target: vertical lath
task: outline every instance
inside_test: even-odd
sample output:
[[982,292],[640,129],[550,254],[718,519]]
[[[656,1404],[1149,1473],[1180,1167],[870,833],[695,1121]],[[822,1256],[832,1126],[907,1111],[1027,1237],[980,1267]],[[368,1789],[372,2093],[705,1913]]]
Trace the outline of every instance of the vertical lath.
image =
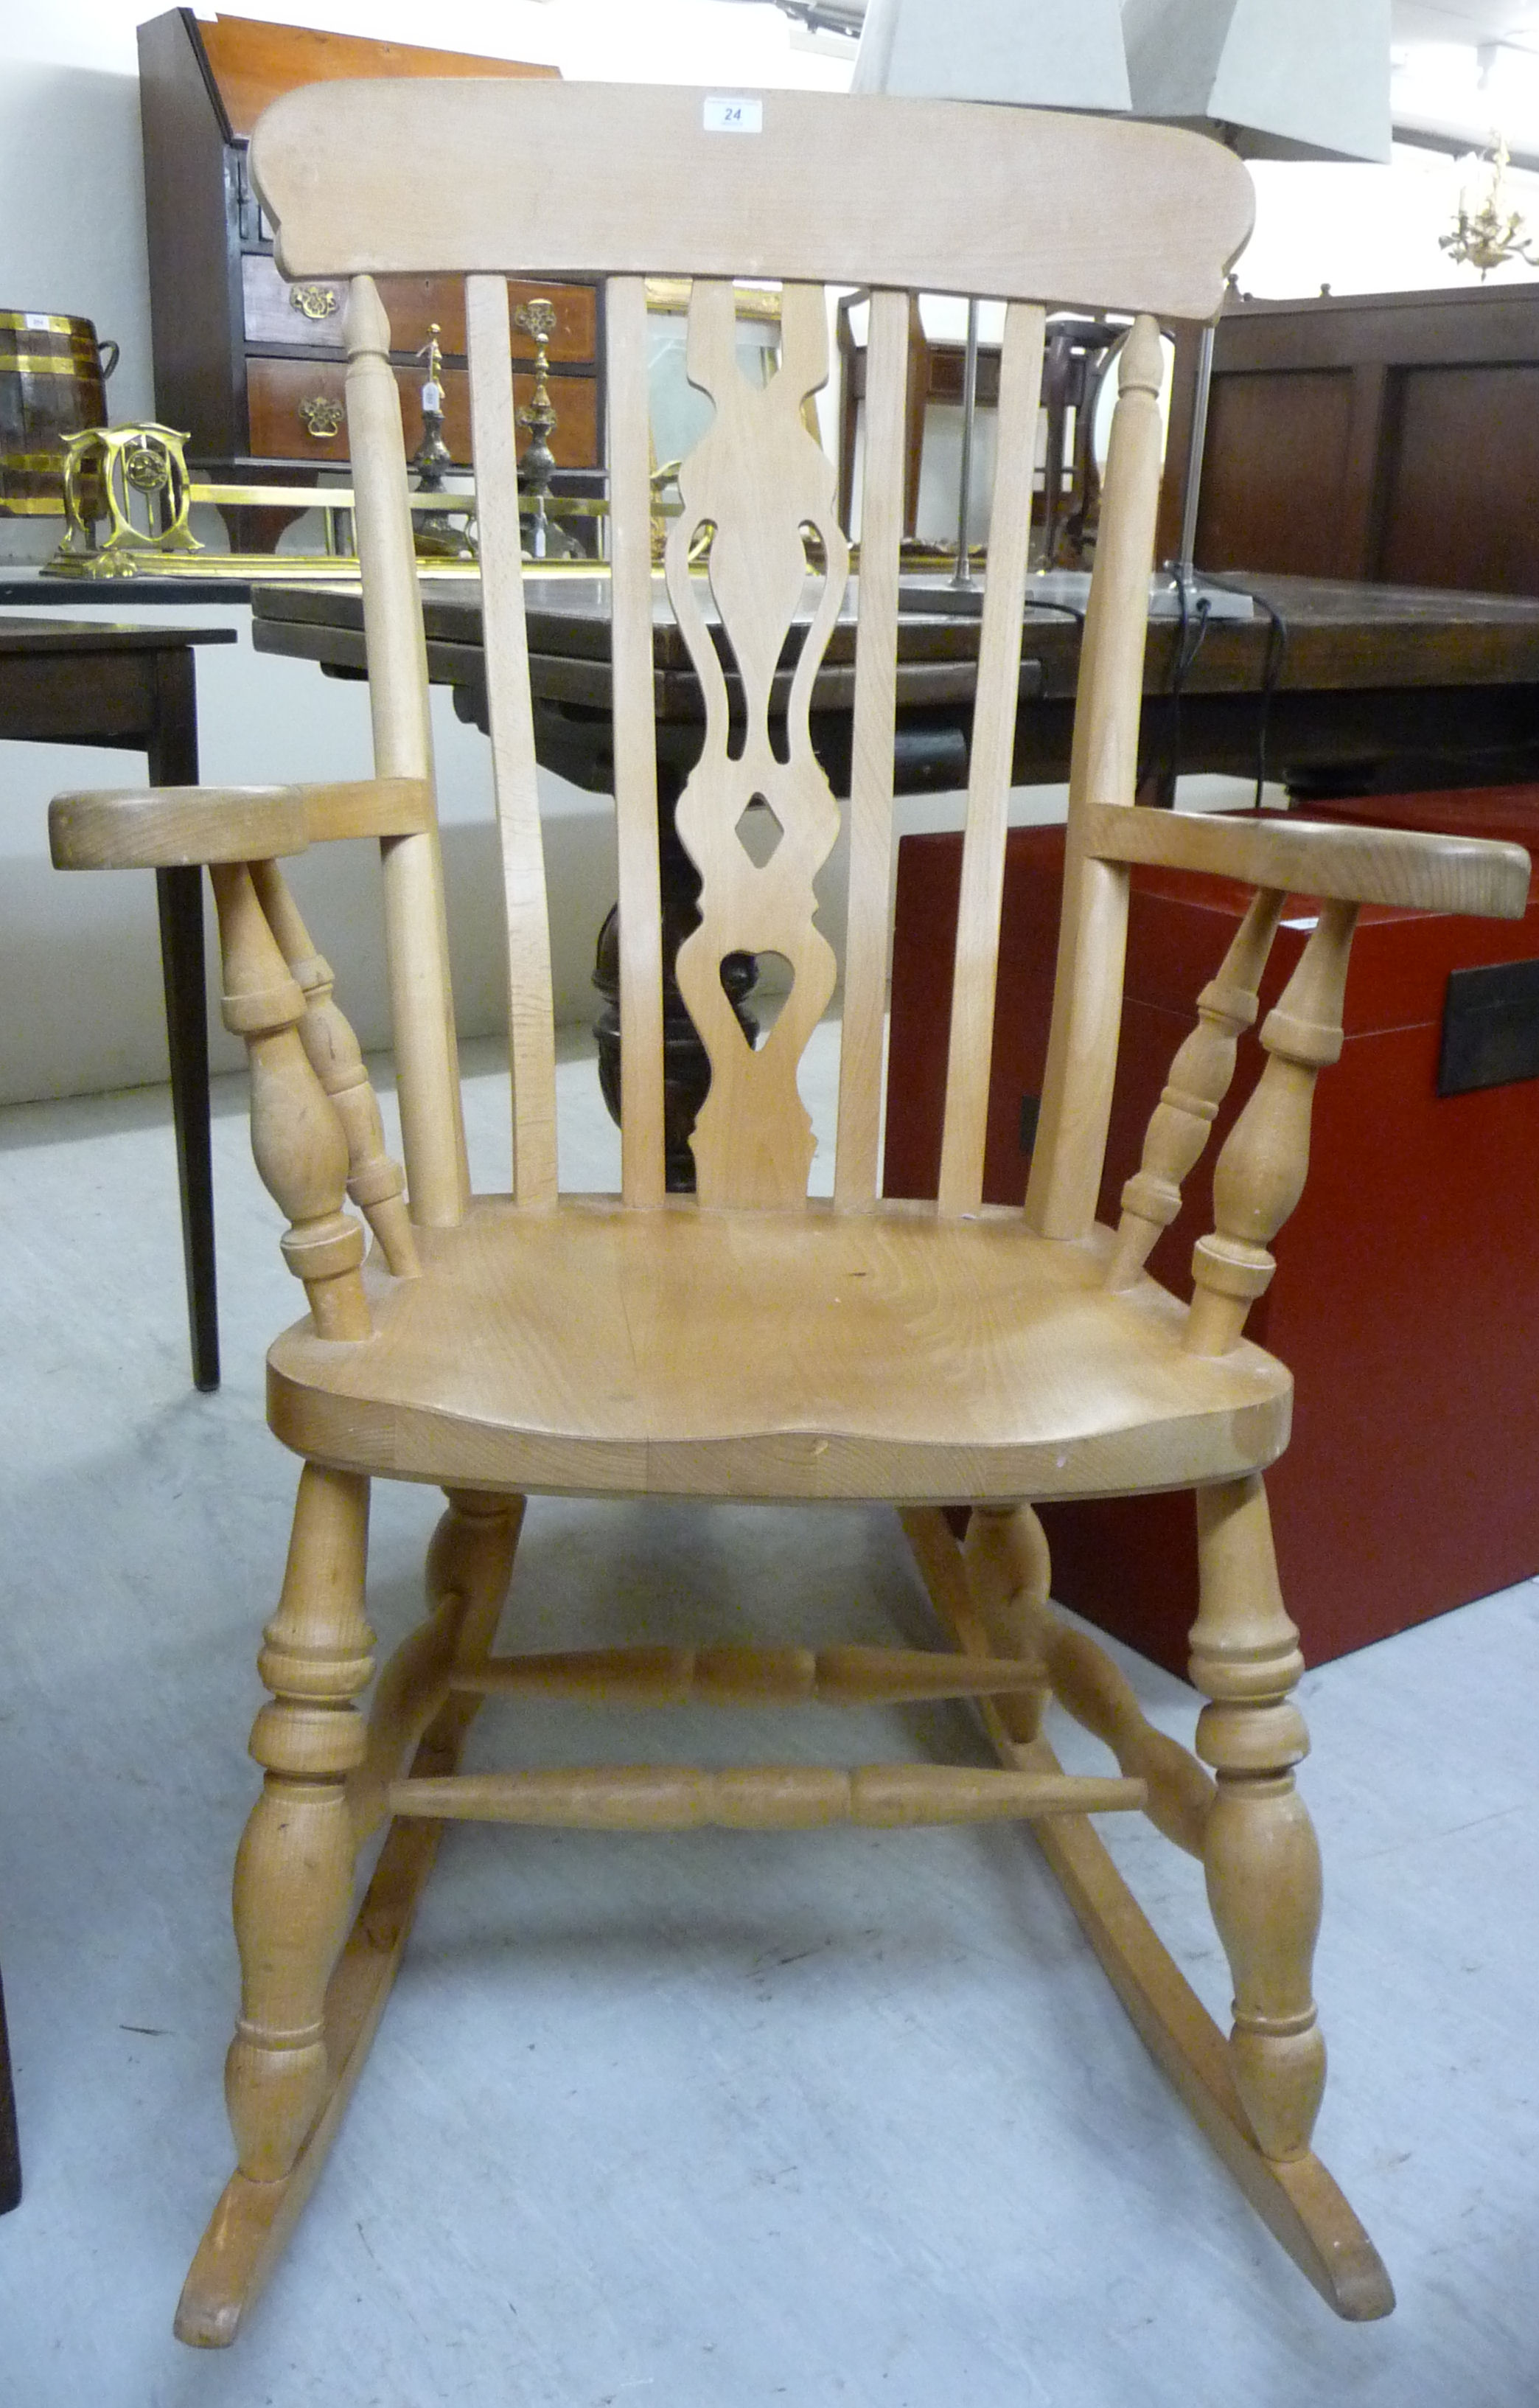
[[877,291],[870,298],[862,498],[857,667],[852,736],[849,813],[849,871],[834,1200],[840,1210],[866,1210],[876,1199],[888,950],[888,925],[892,836],[899,557],[904,518],[908,296],[900,291]]
[[1080,824],[1084,805],[1131,805],[1134,799],[1150,574],[1161,478],[1161,435],[1158,397],[1164,369],[1158,327],[1149,317],[1140,317],[1123,351],[1078,684],[1071,770],[1064,890],[1047,1066],[1025,1209],[1029,1224],[1043,1236],[1070,1239],[1083,1235],[1093,1222],[1104,1160],[1119,1042],[1129,876],[1125,867],[1088,856]]
[[473,455],[476,471],[486,683],[505,897],[513,1131],[513,1193],[520,1204],[549,1204],[558,1193],[550,951],[523,601],[507,284],[501,276],[473,275],[465,280]]
[[975,1212],[981,1197],[1004,861],[1019,691],[1026,579],[1045,333],[1045,311],[1039,307],[1012,303],[1006,312],[1001,364],[994,497],[990,520],[988,577],[984,595],[951,1005],[939,1197],[942,1213]]
[[[399,391],[389,359],[390,326],[372,279],[362,275],[351,281],[346,323],[349,363],[346,390],[369,672],[376,773],[433,780],[423,627],[406,489]],[[412,1218],[426,1226],[453,1226],[463,1216],[469,1196],[438,838],[435,825],[430,831],[383,840],[388,964],[403,1142]]]
[[[835,983],[834,954],[814,924],[814,878],[837,836],[838,808],[812,749],[808,721],[812,687],[848,580],[848,549],[835,519],[834,467],[803,421],[803,403],[828,377],[827,322],[821,288],[788,285],[783,291],[781,366],[767,386],[751,385],[737,366],[734,293],[728,283],[695,282],[689,313],[688,375],[716,404],[712,423],[679,470],[683,513],[671,531],[665,563],[670,597],[705,698],[705,748],[676,809],[677,833],[702,876],[701,924],[677,953],[678,989],[711,1059],[711,1086],[691,1140],[702,1203],[783,1207],[804,1199],[814,1144],[810,1121],[797,1091],[797,1063]],[[794,982],[772,1033],[759,1052],[751,1050],[720,984],[720,962],[733,951],[778,952],[791,965]],[[778,759],[770,731],[777,666],[804,599],[807,572],[802,528],[810,525],[825,550],[823,586],[795,666],[784,714],[786,760]],[[737,670],[745,716],[740,747],[729,723],[727,681],[688,566],[691,540],[708,523],[710,592]],[[768,804],[781,831],[772,857],[758,867],[736,831],[745,811],[758,798]]]
[[613,747],[618,836],[622,1166],[624,1201],[642,1208],[662,1202],[665,1184],[661,909],[653,672],[649,417],[645,286],[642,279],[612,278],[606,287],[606,339],[609,442]]

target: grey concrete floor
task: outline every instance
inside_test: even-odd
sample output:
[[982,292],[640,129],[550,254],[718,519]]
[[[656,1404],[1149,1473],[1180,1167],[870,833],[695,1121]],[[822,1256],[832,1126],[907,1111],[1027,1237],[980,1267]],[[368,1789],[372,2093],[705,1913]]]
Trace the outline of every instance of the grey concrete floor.
[[[1539,1674],[1539,1588],[1519,1587],[1309,1676],[1303,1690],[1316,1747],[1304,1779],[1326,1852],[1327,1917],[1318,1973],[1332,2067],[1318,2145],[1388,2258],[1402,2304],[1385,2325],[1339,2326],[1256,2222],[1145,2055],[1031,1843],[1018,1830],[624,1839],[451,1829],[369,2066],[288,2257],[234,2352],[199,2356],[170,2338],[179,2280],[231,2161],[219,2080],[235,1993],[228,1869],[256,1778],[246,1754],[259,1628],[278,1595],[295,1469],[262,1424],[262,1350],[297,1301],[247,1148],[242,1082],[215,1098],[224,1389],[201,1398],[188,1385],[166,1099],[157,1090],[0,1113],[5,1602],[0,1616],[0,1934],[22,2122],[25,2201],[0,2228],[0,2401],[6,2408],[1523,2408],[1539,2397],[1533,2014],[1539,1789],[1530,1730]],[[632,1632],[930,1637],[929,1612],[891,1519],[867,1511],[608,1506],[534,1503],[507,1619],[534,1645]],[[1133,1819],[1102,1826],[1176,1956],[1216,2013],[1227,1989],[1197,1870]],[[734,1753],[982,1753],[966,1713],[736,1725]],[[386,1646],[413,1621],[435,1493],[380,1486],[371,1552],[373,1619]],[[655,1719],[484,1716],[474,1758],[661,1752]],[[580,1043],[561,1069],[566,1181],[607,1184],[616,1158]],[[468,1113],[480,1183],[506,1180],[505,1082],[472,1077]],[[1154,1717],[1187,1737],[1196,1700],[1179,1683],[1117,1650]],[[720,1727],[683,1715],[665,1744],[709,1755]],[[820,1114],[831,1064],[821,1046],[805,1084]]]

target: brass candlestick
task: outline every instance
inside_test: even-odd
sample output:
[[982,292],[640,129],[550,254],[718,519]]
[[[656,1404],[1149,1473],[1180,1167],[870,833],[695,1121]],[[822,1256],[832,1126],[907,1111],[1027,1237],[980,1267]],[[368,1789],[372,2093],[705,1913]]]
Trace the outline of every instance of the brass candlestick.
[[[422,437],[408,464],[417,471],[418,490],[435,494],[444,490],[445,471],[453,466],[452,456],[443,437],[443,389],[439,325],[432,323],[428,341],[415,356],[426,359],[426,375],[421,390]],[[414,514],[414,543],[419,556],[462,559],[469,556],[471,550],[464,523],[469,506],[457,516],[446,510]]]
[[530,437],[520,465],[520,480],[525,499],[521,513],[525,528],[524,552],[534,561],[574,556],[577,546],[556,527],[549,514],[550,485],[557,466],[549,441],[559,422],[549,391],[549,344],[559,322],[556,307],[549,298],[535,297],[513,309],[513,325],[530,336],[534,344],[534,390],[530,402],[517,411],[518,422]]

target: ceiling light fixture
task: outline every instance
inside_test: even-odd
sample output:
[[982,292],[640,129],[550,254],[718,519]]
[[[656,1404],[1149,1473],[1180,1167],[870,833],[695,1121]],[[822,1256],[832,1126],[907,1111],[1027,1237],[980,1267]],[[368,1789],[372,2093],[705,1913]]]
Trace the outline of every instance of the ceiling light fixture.
[[1495,134],[1490,150],[1484,156],[1491,176],[1481,206],[1472,212],[1467,191],[1461,195],[1454,228],[1439,238],[1439,245],[1455,264],[1476,266],[1483,283],[1490,270],[1516,259],[1539,267],[1539,256],[1530,245],[1522,214],[1515,209],[1503,215],[1504,176],[1510,155],[1503,136]]

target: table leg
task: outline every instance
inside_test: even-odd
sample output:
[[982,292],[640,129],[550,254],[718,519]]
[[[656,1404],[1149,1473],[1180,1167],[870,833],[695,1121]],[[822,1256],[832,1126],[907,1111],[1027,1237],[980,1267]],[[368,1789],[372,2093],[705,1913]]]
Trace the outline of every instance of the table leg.
[[[194,867],[157,870],[156,876],[193,1380],[200,1391],[215,1390],[220,1382],[201,870]],[[198,773],[193,651],[186,648],[157,656],[157,729],[149,752],[150,777],[153,784],[195,784]]]
[[[696,1182],[689,1140],[710,1084],[710,1062],[675,982],[675,964],[679,945],[699,923],[700,878],[674,829],[674,809],[688,774],[659,759],[658,790],[663,940],[664,1111],[666,1185],[669,1193],[692,1193]],[[613,1121],[620,1120],[620,956],[618,908],[609,912],[599,934],[593,982],[606,1003],[593,1025],[598,1044],[601,1092]],[[750,1045],[757,1042],[759,1026],[747,1006],[758,973],[753,954],[736,952],[722,964],[723,985]]]
[[8,2212],[19,2204],[21,2193],[21,2178],[15,2102],[3,1996],[0,1992],[0,2214]]
[[244,553],[276,553],[283,531],[304,514],[301,510],[280,507],[247,505],[216,506],[226,528],[231,552]]

